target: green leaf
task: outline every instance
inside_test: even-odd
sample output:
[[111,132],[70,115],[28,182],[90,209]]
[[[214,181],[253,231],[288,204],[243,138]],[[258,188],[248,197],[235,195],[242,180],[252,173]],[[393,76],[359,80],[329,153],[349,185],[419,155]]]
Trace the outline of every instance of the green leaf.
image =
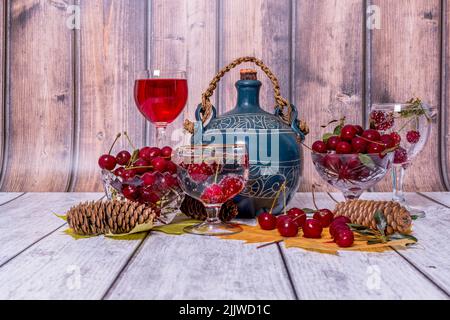
[[53,213],[55,216],[67,222],[67,215],[59,215],[55,213]]
[[374,217],[377,225],[377,228],[382,235],[383,236],[385,236],[385,231],[387,226],[387,222],[385,217],[382,211],[381,210],[377,210],[375,213]]
[[371,240],[367,241],[367,244],[370,245],[383,243],[383,241],[379,239],[375,239],[377,240]]
[[344,125],[341,123],[340,125],[336,126],[333,132],[333,135],[340,136],[341,134],[342,129]]
[[414,241],[414,242],[418,242],[418,239],[415,237],[411,235],[403,234],[397,232],[389,236],[388,237],[389,240],[395,240],[408,239]]
[[335,135],[332,133],[325,133],[322,138],[322,141],[325,143],[327,143],[329,138]]
[[158,231],[163,232],[167,234],[180,235],[185,233],[184,230],[185,227],[191,226],[202,222],[203,221],[192,219],[187,219],[182,221],[165,225],[155,227],[151,230],[156,231]]
[[127,236],[133,234],[150,231],[153,227],[153,223],[151,222],[147,223],[141,224],[135,226],[129,233],[121,234],[116,234],[110,233],[104,235],[107,237],[120,237]]
[[309,208],[303,208],[302,210],[306,213],[309,214],[307,213],[311,214],[309,213],[315,213],[317,210]]
[[375,164],[370,156],[366,154],[359,153],[358,155],[359,159],[363,165],[373,170],[375,168]]

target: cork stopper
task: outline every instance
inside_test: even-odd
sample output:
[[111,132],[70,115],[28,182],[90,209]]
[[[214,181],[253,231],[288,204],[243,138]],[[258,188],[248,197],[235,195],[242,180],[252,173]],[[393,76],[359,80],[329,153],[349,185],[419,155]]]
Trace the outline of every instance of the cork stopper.
[[241,69],[240,72],[240,79],[243,80],[257,80],[257,74],[256,70],[252,69]]

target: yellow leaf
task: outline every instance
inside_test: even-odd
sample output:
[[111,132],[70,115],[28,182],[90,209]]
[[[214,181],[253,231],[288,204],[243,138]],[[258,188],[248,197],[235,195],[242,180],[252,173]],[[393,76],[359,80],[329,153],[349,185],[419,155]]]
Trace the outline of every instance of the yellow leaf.
[[141,224],[135,226],[130,232],[122,234],[114,234],[110,233],[104,235],[107,237],[116,238],[118,238],[124,239],[124,237],[134,234],[150,231],[153,227],[153,223],[151,222],[147,223]]
[[53,213],[55,216],[67,222],[67,215],[59,215],[55,213]]
[[180,235],[185,233],[183,229],[188,226],[194,225],[200,223],[201,223],[201,221],[192,219],[186,219],[181,221],[168,224],[167,225],[157,226],[152,229],[152,231],[158,231],[163,232],[167,234]]
[[257,226],[239,225],[243,228],[243,232],[227,236],[221,236],[219,238],[231,240],[241,240],[247,243],[269,243],[284,240],[286,248],[294,247],[317,252],[331,254],[338,254],[338,251],[355,251],[378,252],[382,252],[392,250],[392,246],[398,249],[406,248],[406,245],[416,243],[412,240],[408,239],[397,240],[378,244],[368,245],[366,240],[363,240],[355,234],[355,241],[352,247],[346,248],[340,248],[333,241],[328,228],[323,229],[322,238],[318,239],[303,238],[301,229],[296,237],[285,238],[279,235],[277,230],[266,231]]
[[65,230],[64,229],[64,233],[70,236],[76,240],[92,238],[92,237],[96,237],[94,236],[80,235],[74,232],[74,230],[70,228],[69,228]]

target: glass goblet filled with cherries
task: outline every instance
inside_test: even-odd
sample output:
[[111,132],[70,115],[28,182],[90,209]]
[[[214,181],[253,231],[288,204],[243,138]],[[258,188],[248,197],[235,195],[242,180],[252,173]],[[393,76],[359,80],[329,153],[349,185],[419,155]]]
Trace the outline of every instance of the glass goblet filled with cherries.
[[394,155],[394,150],[398,147],[395,140],[391,135],[385,134],[381,134],[378,130],[370,129],[365,130],[359,125],[345,124],[345,117],[334,129],[332,133],[328,133],[324,134],[321,140],[316,140],[312,146],[312,159],[316,169],[323,180],[342,191],[346,200],[358,199],[363,192],[377,183],[385,176],[392,163]]
[[436,116],[437,112],[436,108],[424,103],[420,99],[416,98],[404,103],[380,103],[372,104],[370,116],[370,127],[392,136],[400,147],[395,151],[394,164],[392,172],[393,190],[393,200],[400,203],[407,208],[413,216],[420,217],[425,217],[425,212],[421,209],[412,207],[407,204],[403,190],[403,182],[405,174],[405,170],[409,168],[415,158],[423,149],[430,135],[433,120]]
[[178,148],[174,153],[173,160],[177,166],[178,170],[178,181],[181,188],[186,194],[202,202],[206,208],[207,214],[207,219],[202,223],[185,228],[186,232],[199,235],[224,235],[237,233],[243,231],[238,225],[222,222],[218,217],[219,212],[222,204],[236,196],[245,188],[249,173],[249,162],[246,145],[244,144],[233,144],[229,145],[217,144],[211,144],[209,145],[189,145]]

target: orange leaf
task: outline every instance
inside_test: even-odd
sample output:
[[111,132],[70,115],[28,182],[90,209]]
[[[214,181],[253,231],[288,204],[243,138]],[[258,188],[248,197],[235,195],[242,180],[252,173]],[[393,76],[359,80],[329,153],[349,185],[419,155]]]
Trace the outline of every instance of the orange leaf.
[[302,236],[302,231],[300,230],[298,237],[285,238],[279,235],[278,230],[273,230],[269,231],[263,230],[258,226],[240,225],[244,230],[240,233],[224,236],[220,236],[220,238],[230,240],[239,240],[244,241],[247,243],[269,243],[284,240],[286,248],[294,247],[317,252],[332,254],[336,254],[340,251],[355,251],[378,252],[391,251],[393,246],[397,249],[405,248],[409,244],[415,243],[414,241],[407,239],[397,240],[378,244],[368,245],[366,240],[363,240],[355,233],[355,241],[352,247],[346,248],[340,248],[333,241],[328,228],[324,229],[321,239],[310,239]]

